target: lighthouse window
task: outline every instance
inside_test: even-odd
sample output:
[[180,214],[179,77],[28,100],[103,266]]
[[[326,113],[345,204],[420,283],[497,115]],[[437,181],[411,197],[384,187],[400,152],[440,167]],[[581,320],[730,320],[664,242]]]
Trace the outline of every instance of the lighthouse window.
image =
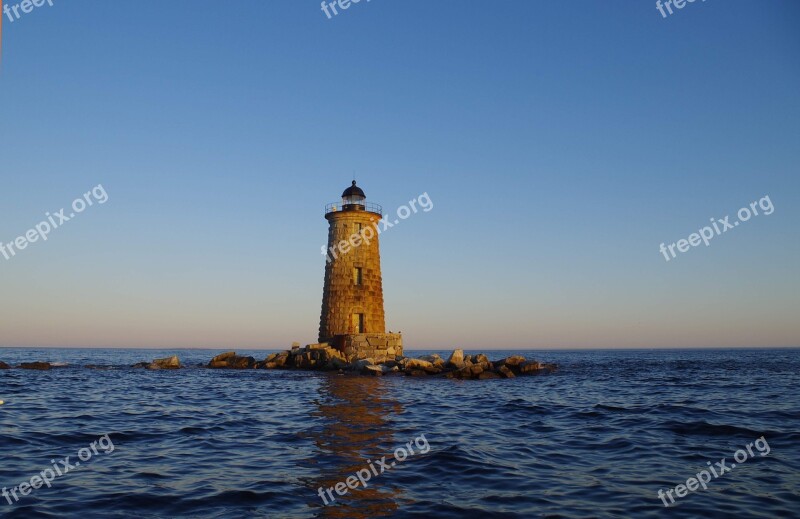
[[352,314],[352,327],[354,333],[365,333],[365,317],[363,313],[358,313],[356,314]]
[[361,286],[363,283],[363,272],[362,267],[356,267],[353,269],[354,283],[357,286]]
[[356,233],[361,233],[362,229],[362,224],[360,223],[356,223]]

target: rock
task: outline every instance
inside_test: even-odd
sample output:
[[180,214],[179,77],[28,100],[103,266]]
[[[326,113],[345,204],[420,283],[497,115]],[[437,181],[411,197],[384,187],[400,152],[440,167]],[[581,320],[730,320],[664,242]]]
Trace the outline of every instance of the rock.
[[256,367],[256,360],[252,357],[237,356],[235,352],[226,352],[215,357],[209,362],[208,367],[214,369],[250,369]]
[[434,367],[432,363],[426,360],[420,359],[407,359],[405,367],[406,370],[419,369],[425,370],[430,369]]
[[440,359],[437,359],[432,363],[436,369],[437,368],[440,372],[446,368],[446,363],[443,359],[439,358]]
[[326,369],[337,370],[342,370],[348,368],[350,365],[343,359],[338,357],[334,357],[329,360],[327,366],[326,364]]
[[23,363],[18,366],[22,369],[35,370],[50,370],[52,367],[50,363],[46,362],[33,362],[31,363]]
[[539,371],[541,367],[537,361],[528,361],[530,362],[525,362],[520,365],[519,368],[521,374],[530,374]]
[[280,353],[278,355],[273,361],[276,365],[277,368],[285,367],[287,363],[289,357],[289,353],[290,352],[287,351]]
[[172,357],[160,359],[156,359],[151,363],[147,367],[147,369],[155,370],[166,369],[178,369],[181,367],[180,362],[177,356],[172,356]]
[[318,362],[321,369],[332,370],[344,369],[349,366],[342,352],[334,348],[332,348],[326,345],[326,347],[316,352]]
[[383,371],[381,366],[375,365],[366,365],[361,369],[361,373],[367,375],[378,376],[383,375]]
[[422,360],[435,364],[437,360],[441,360],[441,357],[437,354],[433,354],[431,355],[427,355],[419,357],[420,360]]
[[311,369],[316,367],[320,364],[319,355],[316,351],[312,355],[312,352],[305,350],[301,350],[297,353],[292,355],[290,366],[301,369]]
[[368,366],[375,365],[375,360],[371,358],[366,358],[368,359],[361,359],[354,362],[353,365],[355,369],[360,371],[364,369],[364,368]]
[[541,365],[540,363],[540,368],[539,372],[542,373],[551,373],[557,371],[558,367],[558,365],[553,363],[542,363]]
[[453,372],[453,377],[459,379],[469,379],[473,378],[472,370],[472,366],[467,366],[463,368]]
[[464,353],[462,349],[455,349],[448,359],[447,364],[448,367],[459,369],[463,368],[465,365]]
[[256,362],[254,357],[251,356],[245,357],[236,356],[230,363],[232,368],[235,369],[250,369],[254,367]]
[[1,361],[0,362],[0,369],[10,369],[10,366],[7,364]]
[[232,358],[236,356],[236,352],[234,351],[228,351],[230,352],[223,353],[216,356],[211,360],[212,364],[214,362],[220,362],[227,361]]
[[501,375],[506,378],[515,378],[515,376],[511,369],[504,365],[503,364],[498,370]]
[[423,370],[430,374],[437,374],[441,372],[443,368],[435,365],[429,361],[421,359],[407,359],[404,370],[408,371],[417,370]]
[[[247,369],[254,367],[261,369],[291,368],[309,370],[329,370],[343,374],[345,370],[369,376],[377,376],[403,372],[408,376],[442,375],[449,379],[479,380],[506,378],[514,378],[522,374],[538,374],[555,370],[555,365],[543,365],[533,361],[527,363],[524,357],[517,355],[493,362],[484,354],[470,355],[465,356],[463,350],[455,349],[446,362],[437,354],[423,356],[419,358],[407,358],[400,355],[390,355],[386,349],[375,348],[373,357],[356,359],[349,363],[342,351],[332,347],[327,342],[300,347],[296,345],[290,350],[269,354],[264,361],[256,362],[254,358],[238,356],[235,352],[227,352],[217,356],[208,364],[211,368]],[[143,362],[141,365],[153,368]]]
[[515,355],[506,358],[504,362],[506,366],[513,367],[518,366],[526,361],[525,356]]
[[140,362],[130,366],[133,368],[146,368],[148,367],[150,363],[146,362]]

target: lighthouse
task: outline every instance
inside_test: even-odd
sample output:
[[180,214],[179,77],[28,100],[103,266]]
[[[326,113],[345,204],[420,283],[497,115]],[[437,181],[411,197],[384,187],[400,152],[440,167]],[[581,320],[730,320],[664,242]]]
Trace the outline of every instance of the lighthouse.
[[379,363],[403,355],[401,334],[386,334],[378,224],[382,217],[382,207],[376,204],[366,202],[366,194],[354,181],[342,194],[341,202],[329,203],[325,208],[325,217],[329,224],[322,306],[319,331],[319,343],[327,343],[343,352],[349,361],[370,358]]

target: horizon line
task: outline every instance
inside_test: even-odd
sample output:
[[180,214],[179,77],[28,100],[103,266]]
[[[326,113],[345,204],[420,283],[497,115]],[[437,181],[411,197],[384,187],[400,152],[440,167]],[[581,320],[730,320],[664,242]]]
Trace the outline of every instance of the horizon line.
[[[466,347],[460,348],[440,348],[436,347],[422,348],[404,348],[404,351],[429,351],[438,350],[445,351],[459,349],[466,351],[626,351],[675,350],[722,350],[739,349],[744,350],[751,349],[800,349],[800,345],[792,346],[684,346],[628,347],[624,346],[618,347],[592,347],[538,348],[470,348]],[[290,350],[291,346],[287,348],[264,347],[260,348],[245,347],[241,348],[219,347],[101,347],[81,346],[77,347],[71,346],[8,346],[0,345],[0,349],[24,349],[31,350],[52,349],[103,350],[149,350],[158,351],[173,350],[188,351],[192,350],[213,351],[219,350],[230,351],[242,350],[253,351],[279,351]]]

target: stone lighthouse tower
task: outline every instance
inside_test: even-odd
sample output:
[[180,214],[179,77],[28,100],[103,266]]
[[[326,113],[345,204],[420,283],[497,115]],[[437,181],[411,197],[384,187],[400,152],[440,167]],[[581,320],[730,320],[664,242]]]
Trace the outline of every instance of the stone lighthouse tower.
[[382,209],[379,205],[367,203],[364,191],[356,185],[356,180],[342,194],[341,203],[327,204],[324,217],[329,221],[328,240],[319,339],[321,343],[327,342],[344,353],[348,361],[372,357],[377,362],[384,362],[402,354],[402,340],[400,334],[386,334],[378,230],[378,223],[382,217]]

